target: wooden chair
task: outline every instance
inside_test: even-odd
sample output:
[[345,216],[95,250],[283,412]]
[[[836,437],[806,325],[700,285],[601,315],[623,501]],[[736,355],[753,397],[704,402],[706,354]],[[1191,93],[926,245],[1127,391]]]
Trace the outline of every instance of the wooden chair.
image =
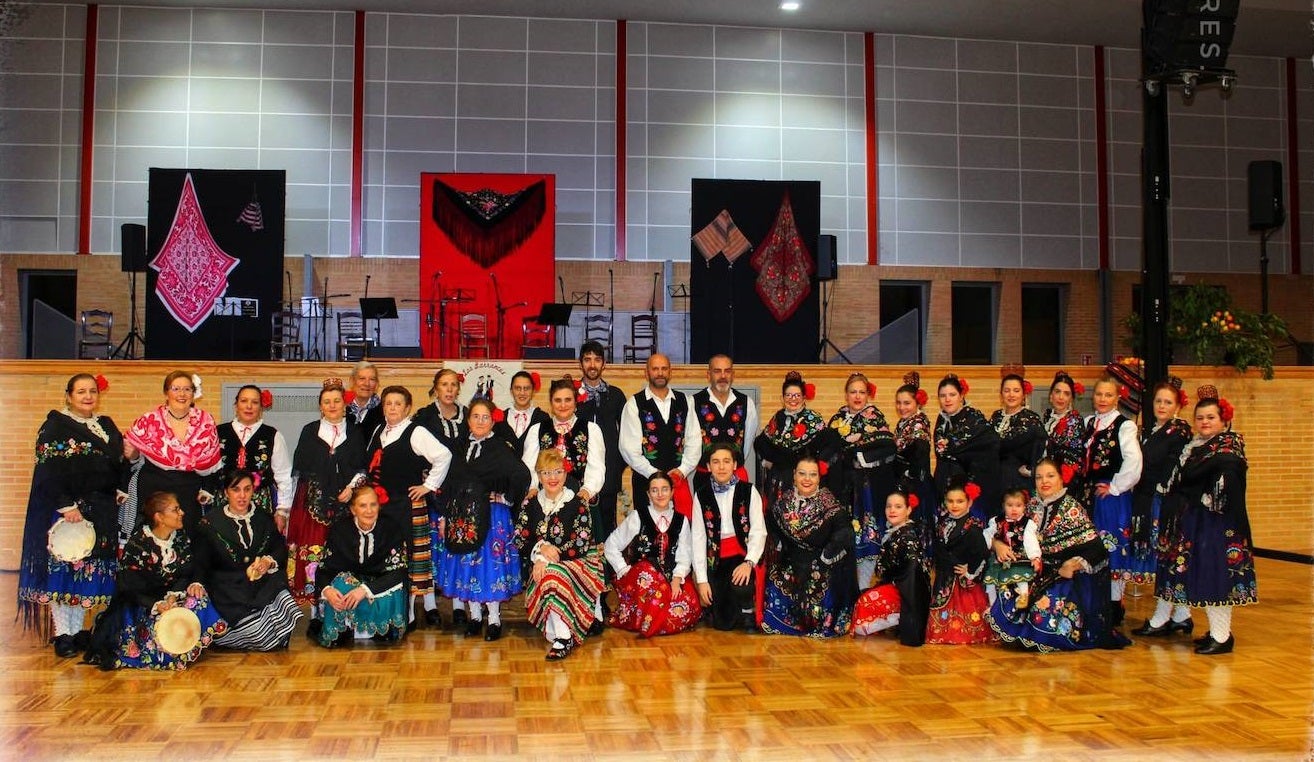
[[299,361],[304,360],[304,348],[300,339],[300,317],[296,312],[282,310],[273,312],[271,316],[271,332],[270,359],[283,361],[292,360]]
[[485,358],[490,357],[490,347],[488,339],[487,315],[476,313],[469,313],[461,316],[459,320],[459,356],[463,358],[471,358],[473,352],[480,351]]
[[368,355],[371,344],[365,333],[364,319],[359,311],[341,311],[336,313],[337,337],[337,353],[339,362],[355,362],[363,359]]
[[651,355],[657,351],[657,317],[653,314],[641,314],[632,316],[631,321],[631,333],[630,342],[623,347],[623,354],[624,362],[631,363],[645,362]]
[[584,320],[584,341],[596,341],[604,347],[604,359],[608,362],[613,362],[613,349],[614,345],[613,334],[613,325],[609,315],[603,314],[588,314]]
[[79,359],[111,359],[114,349],[112,338],[113,313],[105,310],[93,309],[80,312],[78,355]]
[[541,348],[554,346],[554,327],[540,324],[532,317],[522,318],[522,341],[521,345],[522,351],[527,348]]

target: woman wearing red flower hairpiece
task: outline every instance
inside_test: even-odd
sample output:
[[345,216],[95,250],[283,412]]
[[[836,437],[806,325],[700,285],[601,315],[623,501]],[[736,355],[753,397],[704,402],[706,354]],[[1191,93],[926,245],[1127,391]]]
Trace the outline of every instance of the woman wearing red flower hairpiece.
[[[263,407],[262,391],[256,385],[244,385],[238,390],[234,403],[235,418],[217,428],[224,461],[224,483],[235,471],[247,471],[252,473],[255,489],[251,507],[274,517],[279,530],[285,533],[294,495],[291,452],[282,434],[262,421]],[[216,498],[216,505],[221,508],[226,504],[226,491],[221,491]]]
[[983,533],[984,523],[973,513],[973,505],[982,498],[978,487],[958,476],[946,486],[943,510],[936,527],[933,559],[935,575],[927,626],[926,642],[934,644],[973,644],[989,642],[995,639],[985,618],[989,605],[982,577],[986,569],[987,551]]
[[[429,395],[433,400],[432,404],[425,406],[417,411],[414,416],[415,422],[426,428],[446,446],[450,449],[458,449],[469,433],[466,425],[467,407],[458,402],[463,377],[453,369],[443,368],[435,373]],[[372,432],[366,432],[367,438]]]
[[855,522],[855,554],[858,566],[858,581],[862,588],[869,584],[886,525],[881,497],[896,489],[894,462],[896,453],[893,436],[883,414],[870,400],[871,384],[862,373],[854,373],[846,380],[845,391],[846,404],[830,418],[828,425],[838,443],[839,454],[825,480],[827,487],[842,501],[850,504]]
[[893,628],[903,646],[920,646],[925,642],[930,594],[929,564],[922,538],[923,533],[912,516],[917,497],[895,491],[887,497],[884,512],[888,528],[881,538],[875,571],[875,584],[861,595],[855,605],[853,620],[854,635],[867,635]]
[[1000,439],[1000,468],[1001,490],[1029,490],[1034,487],[1032,475],[1034,465],[1042,455],[1046,438],[1044,424],[1039,414],[1026,407],[1028,386],[1018,366],[1004,366],[1009,372],[1003,375],[1000,386],[1000,400],[1002,407],[992,414],[990,422]]
[[932,429],[929,419],[922,410],[927,400],[925,391],[919,388],[921,376],[915,370],[904,375],[904,384],[896,391],[895,409],[899,416],[894,435],[896,450],[896,476],[899,487],[905,494],[915,495],[918,499],[912,515],[923,535],[924,548],[929,552],[934,525],[936,500],[934,485],[931,479],[930,458]]
[[1045,456],[1055,461],[1067,487],[1074,496],[1080,495],[1081,489],[1080,479],[1084,463],[1085,447],[1085,425],[1080,412],[1076,410],[1074,401],[1079,386],[1066,371],[1059,371],[1055,375],[1050,387],[1049,399],[1050,405],[1043,417],[1046,434]]
[[1195,437],[1187,444],[1167,484],[1160,538],[1161,553],[1156,582],[1157,607],[1147,626],[1153,630],[1167,628],[1173,606],[1205,607],[1210,632],[1196,641],[1196,654],[1213,655],[1232,652],[1235,642],[1231,629],[1232,608],[1258,602],[1251,534],[1246,505],[1247,464],[1243,436],[1231,430],[1232,408],[1213,386],[1201,387],[1195,411]]
[[782,408],[775,413],[754,441],[754,449],[760,461],[758,471],[763,499],[769,504],[792,485],[794,467],[800,457],[807,453],[812,453],[820,442],[819,438],[827,429],[825,419],[807,406],[805,384],[801,375],[796,371],[790,371],[782,384]]
[[980,412],[965,402],[964,383],[954,373],[943,378],[937,388],[941,412],[936,421],[934,439],[937,460],[934,478],[939,493],[943,499],[951,482],[957,480],[975,483],[981,490],[980,499],[974,499],[972,512],[983,524],[988,516],[998,512],[1000,503],[999,448],[999,437]]
[[523,455],[527,436],[531,428],[536,424],[550,424],[551,420],[548,414],[541,408],[533,404],[533,398],[537,388],[534,377],[529,372],[522,370],[516,372],[511,378],[509,387],[513,402],[512,406],[505,408],[503,419],[495,423],[494,432],[513,445],[518,455]]

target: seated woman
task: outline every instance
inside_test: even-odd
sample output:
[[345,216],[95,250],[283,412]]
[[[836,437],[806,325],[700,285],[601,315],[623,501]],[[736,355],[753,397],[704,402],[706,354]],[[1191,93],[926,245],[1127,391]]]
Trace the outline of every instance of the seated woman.
[[777,543],[774,559],[768,564],[765,587],[765,606],[761,623],[763,630],[770,633],[816,637],[833,637],[848,634],[851,625],[852,607],[857,597],[855,564],[853,556],[854,537],[851,512],[821,485],[818,460],[806,454],[795,464],[793,486],[771,502],[767,518],[769,531]]
[[256,508],[254,476],[250,471],[238,470],[229,473],[224,482],[223,508],[210,513],[201,523],[196,543],[199,572],[218,612],[229,624],[228,631],[214,639],[215,645],[237,650],[268,651],[285,648],[302,614],[289,590],[286,569],[288,554],[286,543],[269,512]]
[[[1121,648],[1129,642],[1108,624],[1110,615],[1108,552],[1080,502],[1065,489],[1057,462],[1047,457],[1039,462],[1035,471],[1037,495],[1028,506],[1038,526],[1043,565],[1030,585],[1028,607],[1019,607],[1015,587],[1002,587],[989,611],[988,621],[1002,641],[1040,651]],[[1006,543],[996,538],[991,552],[1002,562],[1018,561]]]
[[673,509],[673,484],[668,474],[658,471],[651,476],[648,483],[649,507],[631,511],[605,541],[605,555],[615,573],[618,604],[606,623],[610,626],[637,632],[644,637],[679,633],[694,628],[702,613],[694,583],[689,577],[692,563],[693,535],[689,518]]
[[739,480],[736,474],[740,465],[738,448],[728,441],[711,444],[707,454],[707,473],[695,473],[693,481],[693,572],[702,605],[711,608],[712,625],[719,630],[756,629],[758,566],[765,550],[767,535],[762,498],[752,483]]
[[857,635],[867,635],[890,629],[897,634],[903,646],[920,646],[925,642],[930,596],[929,565],[922,539],[923,534],[912,515],[917,497],[894,491],[887,499],[885,506],[885,518],[888,528],[881,539],[875,569],[876,584],[861,595],[855,605],[853,631]]
[[527,570],[525,605],[528,620],[539,628],[551,644],[545,658],[550,661],[564,659],[580,644],[586,635],[601,633],[600,597],[605,589],[603,558],[595,543],[589,506],[565,486],[566,476],[564,456],[555,449],[544,449],[537,456],[535,477],[542,488],[521,506],[516,524],[515,544],[522,556],[521,568]]
[[407,575],[406,536],[401,526],[381,515],[378,497],[373,487],[367,485],[353,488],[350,504],[350,516],[344,516],[331,527],[326,541],[325,554],[315,577],[318,597],[323,601],[323,623],[318,636],[319,644],[328,648],[348,644],[355,638],[372,638],[382,641],[398,641],[404,636],[407,620],[405,608]]
[[[125,546],[116,581],[117,589],[107,609],[97,617],[85,661],[107,670],[119,668],[183,669],[198,658],[202,650],[228,629],[201,584],[190,540],[183,529],[184,516],[178,500],[172,493],[157,492],[148,497],[140,508],[146,525],[132,535]],[[199,623],[199,633],[190,649],[181,653],[168,652],[156,639],[155,625],[166,612],[176,607],[182,607],[192,612]]]

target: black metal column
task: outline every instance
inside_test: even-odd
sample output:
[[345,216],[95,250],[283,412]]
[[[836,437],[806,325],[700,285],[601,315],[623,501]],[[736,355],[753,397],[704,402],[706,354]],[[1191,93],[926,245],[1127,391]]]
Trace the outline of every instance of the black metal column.
[[1168,292],[1170,267],[1169,256],[1168,215],[1170,194],[1169,179],[1169,141],[1167,87],[1143,87],[1143,138],[1142,163],[1143,245],[1141,303],[1142,329],[1142,345],[1144,349],[1144,377],[1149,387],[1168,375],[1168,349],[1167,324],[1169,316]]

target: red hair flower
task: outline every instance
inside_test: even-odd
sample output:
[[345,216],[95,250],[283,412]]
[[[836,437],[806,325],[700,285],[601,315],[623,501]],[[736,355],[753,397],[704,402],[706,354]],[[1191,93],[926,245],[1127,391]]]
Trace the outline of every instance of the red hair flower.
[[907,496],[907,502],[908,506],[912,509],[916,509],[919,505],[920,502],[918,496],[915,494],[911,494]]
[[815,399],[816,389],[814,383],[806,383],[804,386],[804,396],[808,401]]
[[1119,385],[1119,397],[1123,400],[1130,400],[1130,389],[1124,385]]
[[1063,484],[1066,485],[1070,483],[1076,474],[1077,468],[1071,464],[1063,464],[1060,469],[1060,473]]
[[961,378],[957,380],[959,380],[959,384],[961,388],[961,392],[962,396],[966,396],[969,392],[970,386],[967,380]]
[[581,389],[582,383],[581,379],[575,378],[577,379],[572,379],[572,386],[577,390]]
[[877,388],[875,384],[869,381],[867,384],[867,389],[869,396],[875,396],[877,392]]
[[1085,390],[1084,384],[1078,381],[1074,381],[1073,388],[1073,392],[1075,396],[1080,396],[1084,394]]
[[465,382],[466,378],[465,374],[463,373],[459,373],[457,374],[458,382],[463,384]]
[[1023,385],[1023,390],[1026,395],[1031,395],[1034,391],[1034,385],[1029,381],[1024,380]]
[[499,408],[495,408],[492,413],[492,419],[495,423],[499,423],[504,422],[505,418],[505,411]]
[[820,476],[824,477],[828,474],[829,468],[829,463],[826,461],[818,461],[818,469]]
[[109,387],[109,383],[105,375],[97,374],[94,379],[96,384],[97,389],[100,393],[106,391]]
[[532,389],[536,392],[540,391],[541,387],[541,377],[539,373],[535,371],[530,373]]
[[355,392],[351,390],[344,391],[344,403],[349,406],[355,400],[356,396]]
[[968,482],[964,487],[964,491],[969,500],[973,502],[978,499],[981,493],[981,488],[973,482]]
[[915,400],[919,406],[925,406],[928,402],[928,396],[925,390],[919,388],[914,395]]
[[586,392],[581,389],[577,389],[576,400],[578,404],[585,404],[588,400],[588,396]]
[[1225,399],[1219,398],[1218,403],[1221,420],[1226,423],[1231,423],[1234,417],[1235,410],[1232,404]]
[[739,481],[744,482],[749,481],[749,477],[747,471],[745,467],[741,465],[742,466],[737,467],[734,474]]
[[261,408],[268,409],[272,407],[274,400],[272,392],[268,389],[262,389],[260,393]]
[[1177,392],[1177,401],[1179,407],[1185,407],[1189,402],[1189,398],[1187,394],[1184,390],[1178,389]]
[[387,492],[381,485],[373,485],[373,488],[376,494],[380,506],[384,505],[390,500]]

